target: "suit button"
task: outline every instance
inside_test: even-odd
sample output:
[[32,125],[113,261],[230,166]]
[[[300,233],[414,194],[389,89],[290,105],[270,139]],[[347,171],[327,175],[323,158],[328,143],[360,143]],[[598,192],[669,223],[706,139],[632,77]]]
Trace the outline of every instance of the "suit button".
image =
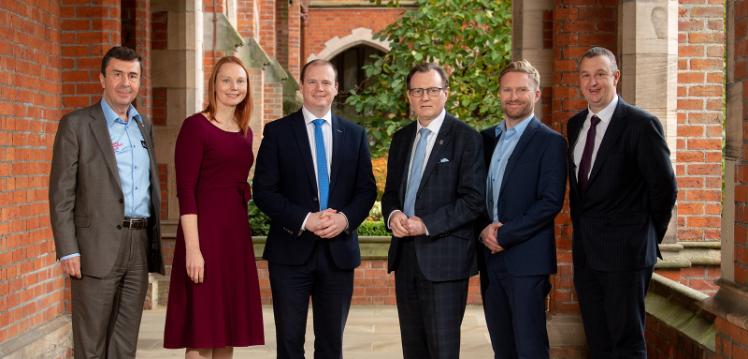
[[121,225],[117,225],[116,227],[118,230],[122,229],[122,226]]
[[119,203],[123,203],[123,199],[121,197],[119,200]]
[[313,200],[314,202],[318,202],[318,198],[316,197],[314,197]]

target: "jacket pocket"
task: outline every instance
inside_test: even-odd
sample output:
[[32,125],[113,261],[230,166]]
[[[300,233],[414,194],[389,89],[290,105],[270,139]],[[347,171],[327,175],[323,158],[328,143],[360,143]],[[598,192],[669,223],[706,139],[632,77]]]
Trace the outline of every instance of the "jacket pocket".
[[90,227],[90,220],[88,216],[82,215],[78,215],[74,216],[74,223],[76,227],[78,227],[85,228]]

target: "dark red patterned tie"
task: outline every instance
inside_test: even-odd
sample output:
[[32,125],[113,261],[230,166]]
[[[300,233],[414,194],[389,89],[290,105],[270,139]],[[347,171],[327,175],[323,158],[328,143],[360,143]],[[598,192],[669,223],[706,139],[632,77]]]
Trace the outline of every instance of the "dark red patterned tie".
[[588,176],[590,171],[592,155],[594,150],[596,133],[596,127],[599,123],[601,121],[599,117],[593,116],[591,119],[591,124],[588,130],[584,148],[578,171],[578,181],[581,192],[586,192],[588,183]]

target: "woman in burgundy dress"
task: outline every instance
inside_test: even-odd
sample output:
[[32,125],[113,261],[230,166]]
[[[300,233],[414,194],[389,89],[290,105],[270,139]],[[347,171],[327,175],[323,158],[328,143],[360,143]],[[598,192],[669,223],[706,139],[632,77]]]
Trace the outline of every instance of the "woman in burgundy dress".
[[256,266],[247,214],[247,203],[250,198],[250,188],[246,180],[253,160],[251,131],[248,126],[251,109],[247,70],[237,57],[229,56],[220,59],[214,67],[209,82],[209,104],[205,110],[184,120],[176,142],[175,159],[177,190],[180,208],[180,219],[172,268],[165,329],[164,346],[168,348],[186,348],[186,358],[230,358],[233,354],[233,347],[264,344],[262,313]]

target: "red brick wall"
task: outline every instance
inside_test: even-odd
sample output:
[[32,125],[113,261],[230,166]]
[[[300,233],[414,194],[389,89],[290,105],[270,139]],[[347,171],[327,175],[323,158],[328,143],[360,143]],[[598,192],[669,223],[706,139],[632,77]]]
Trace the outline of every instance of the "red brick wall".
[[677,132],[676,173],[679,186],[678,202],[677,235],[678,240],[720,240],[720,230],[722,171],[722,132],[724,80],[724,2],[707,0],[681,1],[679,8],[679,48],[678,71]]
[[647,343],[647,354],[649,359],[697,358],[712,358],[713,352],[703,347],[678,331],[654,317],[647,315],[646,320],[646,326],[645,339]]
[[748,98],[748,45],[748,0],[737,0],[735,4],[735,24],[734,41],[735,45],[734,64],[734,82],[743,84],[743,111],[742,115],[743,123],[743,146],[741,159],[737,161],[735,180],[735,229],[734,235],[735,271],[735,282],[741,285],[748,285],[748,135]]
[[299,82],[300,70],[301,66],[304,61],[301,57],[302,50],[301,43],[301,10],[299,1],[295,1],[289,6],[288,21],[288,50],[287,69],[291,75]]
[[400,17],[405,10],[396,8],[310,8],[307,19],[302,24],[304,41],[303,45],[302,64],[312,53],[318,53],[324,49],[325,42],[337,36],[341,38],[350,34],[353,29],[361,27],[371,29],[376,33]]
[[668,268],[662,269],[657,269],[656,273],[678,282],[691,288],[695,289],[711,296],[715,294],[719,288],[715,282],[717,280],[721,277],[721,271],[719,266],[697,266],[693,267],[672,269]]
[[[602,0],[594,2],[571,0],[556,0],[553,14],[553,67],[552,116],[543,120],[560,132],[566,134],[566,122],[573,115],[586,107],[586,102],[578,90],[578,76],[576,68],[577,60],[590,46],[602,46],[616,52],[617,45],[617,20],[618,2],[614,0]],[[558,274],[552,277],[551,308],[553,312],[565,313],[579,311],[572,280],[573,276],[571,254],[571,223],[567,200],[564,208],[556,219],[556,237],[558,265]]]
[[62,90],[63,112],[69,112],[75,109],[91,105],[100,99],[101,91],[99,80],[100,66],[102,55],[113,46],[120,43],[120,14],[119,1],[109,0],[102,0],[96,5],[91,5],[87,2],[82,3],[74,0],[63,0],[60,5],[61,31],[60,35],[62,52]]
[[748,331],[744,328],[737,326],[726,319],[718,316],[715,320],[716,337],[715,350],[717,354],[715,358],[726,359],[741,359],[748,358]]
[[46,1],[7,1],[0,4],[0,64],[0,344],[50,320],[64,313],[64,291],[65,283],[55,259],[55,254],[49,222],[47,199],[51,150],[58,121],[63,113],[60,109],[62,105],[60,32],[61,26],[60,5]]
[[237,29],[241,36],[245,38],[251,38],[255,36],[254,29],[254,0],[237,0]]
[[[396,303],[395,298],[395,286],[394,273],[387,273],[387,260],[363,260],[360,266],[355,269],[354,278],[354,288],[352,302],[353,305],[393,305]],[[272,304],[272,298],[266,260],[258,260],[257,264],[261,296],[263,304]],[[468,300],[468,304],[481,304],[479,276],[472,276],[469,283]]]
[[268,56],[272,58],[276,57],[276,12],[275,14],[276,6],[274,0],[256,0],[259,4],[260,38],[259,42],[262,47]]

